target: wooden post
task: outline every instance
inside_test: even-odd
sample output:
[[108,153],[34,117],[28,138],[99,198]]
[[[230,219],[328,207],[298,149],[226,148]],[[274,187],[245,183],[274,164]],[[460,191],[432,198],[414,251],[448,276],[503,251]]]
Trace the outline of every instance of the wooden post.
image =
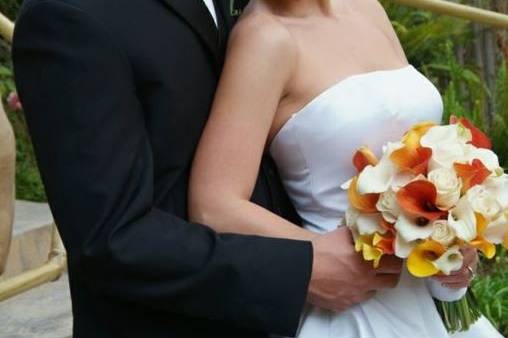
[[13,131],[2,105],[0,97],[0,275],[3,273],[7,259],[7,255],[9,251],[11,239],[14,214],[15,196],[15,141]]

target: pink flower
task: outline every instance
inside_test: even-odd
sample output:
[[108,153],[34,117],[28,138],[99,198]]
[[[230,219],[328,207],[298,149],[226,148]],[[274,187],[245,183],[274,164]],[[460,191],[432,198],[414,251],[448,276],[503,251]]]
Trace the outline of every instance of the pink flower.
[[7,99],[8,106],[11,110],[16,111],[22,110],[22,105],[19,99],[19,97],[17,93],[13,91],[13,92],[10,93]]

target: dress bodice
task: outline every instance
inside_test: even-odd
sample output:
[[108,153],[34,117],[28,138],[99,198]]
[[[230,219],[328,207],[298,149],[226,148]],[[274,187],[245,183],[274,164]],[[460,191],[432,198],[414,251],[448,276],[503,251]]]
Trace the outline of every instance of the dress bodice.
[[307,228],[319,232],[325,232],[336,228],[348,205],[347,193],[339,187],[356,173],[352,163],[352,156],[358,148],[365,145],[380,156],[383,144],[400,140],[404,133],[415,123],[428,120],[440,123],[442,117],[443,105],[441,97],[436,87],[427,78],[411,65],[396,69],[376,71],[351,76],[333,85],[316,97],[288,120],[274,138],[270,146],[270,152],[277,165],[284,185],[296,209],[302,218]]

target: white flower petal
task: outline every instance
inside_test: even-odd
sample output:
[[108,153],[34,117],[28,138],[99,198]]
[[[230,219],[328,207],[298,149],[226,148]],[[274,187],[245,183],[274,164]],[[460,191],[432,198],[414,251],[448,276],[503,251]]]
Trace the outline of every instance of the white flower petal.
[[346,211],[345,215],[346,225],[347,226],[350,228],[356,228],[357,226],[357,220],[360,215],[360,212],[356,209],[354,207],[350,206]]
[[492,176],[490,177],[484,182],[483,186],[492,194],[497,198],[498,202],[503,210],[508,209],[508,175],[504,174],[496,177]]
[[477,148],[471,145],[466,145],[466,152],[463,160],[469,163],[476,159],[480,160],[485,166],[489,171],[495,172],[500,166],[499,159],[497,155],[491,150],[482,148]]
[[486,239],[494,244],[499,244],[503,243],[503,239],[508,235],[508,218],[506,213],[502,213],[497,219],[490,223],[488,225],[484,233]]
[[450,210],[448,221],[449,226],[454,230],[458,238],[468,242],[476,238],[477,234],[476,227],[476,217],[474,212],[469,202],[466,197],[462,197],[459,201],[456,207]]
[[381,214],[360,214],[356,221],[358,231],[360,235],[371,235],[377,232],[383,235],[387,230],[380,226],[381,218]]
[[391,188],[381,195],[376,205],[377,210],[381,212],[385,220],[390,223],[395,223],[399,216],[401,212],[401,210],[397,202],[396,198],[396,194]]
[[478,213],[485,217],[487,220],[491,220],[497,217],[501,211],[501,206],[496,197],[493,193],[481,185],[477,185],[468,190],[466,197],[474,212]]
[[451,272],[459,270],[463,265],[463,257],[458,246],[453,246],[444,253],[440,258],[433,262],[434,266],[442,272],[448,276]]
[[358,190],[360,194],[382,193],[388,190],[393,180],[394,175],[396,171],[395,165],[389,161],[381,161],[378,165],[374,166],[368,165],[360,174],[358,180]]
[[350,187],[353,180],[354,179],[349,179],[349,180],[345,182],[341,185],[341,189],[346,190],[348,190]]
[[431,236],[433,229],[432,222],[424,226],[417,225],[410,217],[404,214],[401,214],[395,225],[395,228],[398,232],[406,242],[410,242],[419,239],[425,239]]
[[394,247],[395,251],[395,255],[400,258],[404,259],[408,257],[412,251],[417,245],[417,241],[415,241],[409,242],[405,240],[398,234],[396,234],[395,244]]

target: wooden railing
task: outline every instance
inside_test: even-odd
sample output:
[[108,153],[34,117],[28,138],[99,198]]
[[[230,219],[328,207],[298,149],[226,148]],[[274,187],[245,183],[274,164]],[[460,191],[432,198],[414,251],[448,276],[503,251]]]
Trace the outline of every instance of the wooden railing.
[[[48,262],[42,266],[0,283],[0,301],[42,284],[59,278],[64,270],[66,265],[66,257],[61,240],[55,225],[53,225],[52,234],[51,249],[49,255]],[[434,12],[438,14],[453,16],[495,27],[504,28],[508,28],[508,15],[493,12],[442,0],[389,0],[395,3],[407,6]],[[0,34],[4,39],[10,43],[13,37],[14,25],[10,20],[0,13]]]
[[[58,279],[66,268],[66,254],[62,242],[55,224],[53,223],[51,231],[51,240],[50,249],[47,262],[41,266],[32,270],[26,271],[21,274],[0,282],[0,301],[10,298],[16,295],[48,282]],[[14,28],[14,24],[0,12],[0,34],[5,41],[12,43]]]

